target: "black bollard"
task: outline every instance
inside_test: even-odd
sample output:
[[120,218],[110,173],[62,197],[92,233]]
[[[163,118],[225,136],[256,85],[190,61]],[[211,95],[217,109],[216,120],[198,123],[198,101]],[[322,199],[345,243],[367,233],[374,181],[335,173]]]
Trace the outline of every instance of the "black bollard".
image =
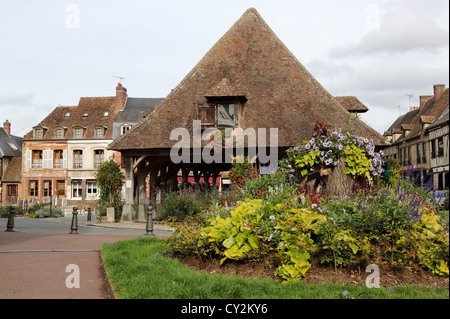
[[78,213],[77,208],[75,205],[73,208],[73,215],[72,219],[71,230],[70,234],[78,234],[77,229],[78,231],[77,219],[77,215]]
[[15,208],[12,206],[10,206],[10,213],[7,224],[7,228],[6,231],[9,232],[14,232],[14,222]]
[[148,208],[147,220],[146,231],[146,235],[153,235],[153,208],[150,204]]
[[88,207],[87,221],[91,221],[92,216],[91,215],[91,207]]

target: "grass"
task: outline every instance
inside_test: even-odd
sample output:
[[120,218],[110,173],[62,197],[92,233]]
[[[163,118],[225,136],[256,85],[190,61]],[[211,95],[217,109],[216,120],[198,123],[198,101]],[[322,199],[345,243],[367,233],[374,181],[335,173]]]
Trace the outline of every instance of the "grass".
[[367,299],[366,293],[373,299],[448,299],[448,289],[444,287],[433,288],[412,286],[395,288],[393,292],[383,288],[368,288],[364,286],[331,284],[308,285],[300,281],[287,283],[282,283],[269,279],[255,279],[227,276],[219,274],[210,274],[190,269],[175,259],[166,257],[161,254],[167,249],[165,241],[155,237],[137,237],[139,238],[108,244],[103,244],[101,252],[103,258],[104,266],[108,273],[116,295],[119,299],[339,299],[342,291],[347,290],[354,299]]

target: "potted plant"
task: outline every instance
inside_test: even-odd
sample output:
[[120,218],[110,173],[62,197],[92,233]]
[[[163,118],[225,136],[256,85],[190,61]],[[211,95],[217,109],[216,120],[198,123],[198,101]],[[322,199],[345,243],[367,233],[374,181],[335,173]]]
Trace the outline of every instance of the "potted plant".
[[62,199],[64,197],[65,193],[65,189],[58,189],[57,193],[58,197],[58,199]]

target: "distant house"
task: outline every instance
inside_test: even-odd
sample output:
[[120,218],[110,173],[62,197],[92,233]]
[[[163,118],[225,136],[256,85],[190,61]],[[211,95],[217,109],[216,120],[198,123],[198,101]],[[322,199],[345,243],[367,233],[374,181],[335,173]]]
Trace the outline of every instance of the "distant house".
[[113,121],[124,105],[127,97],[127,90],[119,83],[116,89],[116,96],[106,97],[81,97],[77,106],[58,106],[43,120],[25,135],[23,146],[23,178],[22,193],[25,198],[47,198],[51,195],[55,196],[64,194],[68,205],[74,205],[97,200],[99,193],[94,178],[94,174],[98,167],[105,161],[113,159],[114,152],[107,149],[108,144],[112,142],[113,128]]
[[440,177],[435,173],[439,172],[444,173],[445,169],[445,149],[448,153],[448,147],[445,148],[444,137],[445,125],[441,123],[444,126],[434,126],[448,109],[449,103],[449,89],[442,84],[437,84],[433,86],[434,94],[430,95],[420,96],[420,106],[411,110],[410,112],[398,118],[384,135],[390,146],[384,150],[385,155],[398,158],[401,165],[403,174],[409,171],[413,173],[416,180],[421,183],[426,183],[430,178],[434,179],[435,188],[445,183],[439,183],[438,178],[445,180],[444,174]]
[[430,174],[432,174],[435,188],[440,190],[449,189],[450,185],[449,168],[450,157],[449,154],[449,109],[448,105],[446,110],[440,118],[433,124],[427,127],[426,130],[428,134],[432,152],[431,153]]
[[11,124],[7,119],[0,129],[0,204],[16,204],[21,195],[22,171],[22,138],[11,135]]

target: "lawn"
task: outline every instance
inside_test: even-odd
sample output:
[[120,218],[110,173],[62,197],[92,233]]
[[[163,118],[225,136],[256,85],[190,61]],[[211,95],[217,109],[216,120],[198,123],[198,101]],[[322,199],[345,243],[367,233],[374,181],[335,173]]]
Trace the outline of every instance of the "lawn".
[[107,272],[117,298],[122,299],[339,299],[342,292],[346,290],[350,293],[350,298],[361,299],[421,299],[449,299],[448,289],[444,287],[395,287],[392,292],[384,288],[368,288],[364,286],[352,285],[325,284],[319,285],[308,285],[299,281],[280,282],[269,279],[254,279],[228,276],[217,274],[209,274],[191,269],[184,265],[174,258],[165,257],[164,253],[168,248],[165,240],[154,237],[139,237],[139,238],[103,245],[101,252],[103,259],[103,264]]

